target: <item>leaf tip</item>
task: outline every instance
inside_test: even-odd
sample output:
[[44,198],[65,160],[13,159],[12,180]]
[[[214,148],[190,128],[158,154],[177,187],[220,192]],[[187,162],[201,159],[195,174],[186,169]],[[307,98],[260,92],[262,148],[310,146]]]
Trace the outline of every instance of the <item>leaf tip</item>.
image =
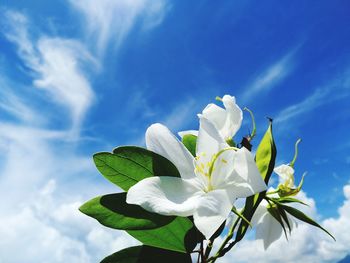
[[267,118],[270,123],[271,125],[273,121],[273,118],[267,116],[266,118]]
[[86,208],[84,203],[83,205],[81,205],[78,209],[81,213],[86,214]]

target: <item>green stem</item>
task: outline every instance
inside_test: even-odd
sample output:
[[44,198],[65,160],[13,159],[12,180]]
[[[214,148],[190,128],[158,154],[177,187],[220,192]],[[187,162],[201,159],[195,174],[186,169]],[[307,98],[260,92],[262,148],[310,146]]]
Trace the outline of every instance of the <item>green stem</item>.
[[256,133],[256,125],[254,116],[252,111],[246,107],[245,106],[244,110],[249,112],[250,116],[251,116],[252,122],[253,127],[252,132],[249,137],[249,141],[250,141],[255,137]]
[[220,101],[222,102],[222,98],[218,96],[216,96],[215,100]]
[[201,261],[204,262],[205,262],[204,253],[203,241],[202,239],[200,246],[200,253],[199,258],[201,258]]
[[273,190],[275,191],[267,192],[266,195],[269,195],[274,194],[279,192],[279,190]]
[[292,166],[290,167],[294,168],[294,164],[297,158],[298,154],[298,145],[301,141],[300,137],[296,142],[295,145],[295,153],[293,159],[290,163],[289,166]]
[[208,244],[205,250],[204,256],[206,260],[208,258],[213,247],[214,240],[211,240],[211,238],[208,242]]
[[229,230],[228,234],[218,250],[214,256],[208,259],[208,262],[213,263],[220,257],[223,256],[223,253],[222,253],[225,248],[225,247],[230,240],[231,240],[233,236],[234,230],[236,227],[240,219],[239,216],[232,225]]

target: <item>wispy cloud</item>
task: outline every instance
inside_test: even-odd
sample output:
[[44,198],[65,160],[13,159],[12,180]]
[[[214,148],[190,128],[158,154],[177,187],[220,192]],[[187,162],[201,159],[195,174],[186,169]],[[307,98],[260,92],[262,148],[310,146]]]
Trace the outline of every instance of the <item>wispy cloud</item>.
[[[36,101],[31,101],[32,97],[26,97],[20,88],[24,85],[17,80],[8,80],[5,75],[0,78],[0,110],[9,116],[0,115],[0,163],[2,168],[0,172],[0,192],[7,201],[0,204],[0,225],[7,227],[0,228],[0,262],[47,262],[59,263],[65,261],[87,263],[96,262],[105,256],[125,247],[137,244],[137,242],[126,234],[121,232],[116,234],[104,229],[93,220],[82,215],[78,210],[83,201],[100,194],[119,190],[111,185],[95,180],[96,171],[90,157],[76,152],[79,147],[79,140],[70,142],[69,138],[81,139],[79,132],[84,123],[84,117],[94,101],[95,95],[87,73],[95,69],[99,69],[99,62],[91,53],[86,45],[81,40],[47,36],[35,27],[23,13],[12,11],[5,11],[2,23],[5,37],[16,46],[19,59],[24,63],[21,73],[33,78],[33,87],[29,87],[35,95],[41,91],[45,100],[55,103],[62,117],[68,121],[68,128],[60,130],[49,129],[47,123],[52,124],[52,107],[43,110]],[[155,26],[162,19],[158,16],[158,20],[149,19],[149,27]],[[145,8],[150,14],[158,11],[157,7],[152,3],[153,9]],[[100,2],[95,2],[94,8],[99,6]],[[31,34],[33,27],[37,37]],[[18,247],[22,247],[21,253],[17,253]],[[113,27],[110,23],[106,28]],[[124,20],[118,20],[122,25]]]
[[263,70],[263,72],[256,76],[254,80],[246,87],[245,86],[245,91],[242,96],[242,101],[247,102],[251,100],[255,97],[262,92],[267,92],[272,89],[286,77],[290,74],[294,66],[294,57],[296,52],[298,48],[293,48],[293,49]]
[[187,125],[195,120],[196,120],[196,114],[199,113],[199,109],[196,105],[196,100],[190,98],[190,99],[185,100],[181,103],[176,106],[163,120],[162,123],[168,127],[175,132],[177,132],[181,130]]
[[165,15],[169,9],[169,4],[167,0],[135,0],[131,1],[127,0],[121,0],[117,1],[113,0],[70,0],[70,4],[83,15],[84,26],[87,30],[88,37],[90,41],[96,38],[97,51],[102,56],[109,42],[113,42],[114,47],[119,47],[127,36],[138,22],[142,22],[141,27],[146,30],[151,29],[160,24],[163,20]]
[[4,77],[0,77],[0,110],[6,113],[15,118],[19,121],[24,122],[28,122],[37,123],[43,121],[39,114],[31,108],[26,105],[25,101],[16,94],[9,86],[10,85]]
[[[46,36],[42,36],[37,40],[33,39],[28,32],[29,21],[23,14],[12,11],[6,11],[5,16],[7,28],[4,33],[8,40],[17,45],[19,55],[27,67],[33,71],[34,75],[33,85],[44,90],[51,100],[64,106],[69,110],[72,121],[72,134],[77,134],[82,121],[87,110],[90,106],[94,99],[94,93],[84,71],[85,65],[95,66],[98,64],[94,58],[80,42],[75,40],[60,38],[51,38]],[[82,62],[85,63],[83,68]]]
[[300,116],[317,108],[321,106],[335,101],[341,99],[350,95],[350,84],[349,69],[347,69],[334,79],[325,85],[317,88],[308,96],[301,101],[289,106],[281,111],[275,118],[275,122],[284,122],[296,117]]
[[[65,261],[74,262],[96,262],[106,255],[128,246],[138,244],[135,240],[123,233],[115,234],[99,226],[96,222],[81,215],[78,209],[82,201],[99,194],[118,190],[92,180],[96,172],[89,157],[75,153],[76,143],[67,143],[67,138],[78,137],[85,116],[94,101],[95,94],[87,74],[90,69],[99,69],[99,62],[89,51],[90,46],[77,39],[69,39],[61,37],[51,37],[44,34],[23,13],[5,10],[1,23],[3,35],[17,47],[18,56],[25,66],[21,72],[32,78],[35,91],[43,91],[47,98],[59,107],[61,116],[72,123],[66,130],[49,130],[43,124],[52,122],[50,109],[45,110],[24,95],[17,80],[8,81],[3,75],[0,80],[0,110],[10,117],[5,119],[3,113],[0,117],[0,162],[2,168],[0,172],[0,192],[6,195],[7,202],[1,202],[0,224],[8,227],[0,229],[0,261],[13,262],[59,262]],[[136,24],[143,30],[149,30],[161,23],[169,7],[166,1],[106,1],[77,1],[71,2],[84,16],[88,25],[87,30],[88,36],[97,39],[98,50],[102,53],[110,41],[114,42],[118,48]],[[23,247],[21,253],[16,253],[18,247]],[[76,176],[84,173],[84,178]],[[39,251],[36,247],[46,247]]]
[[329,95],[330,89],[326,88],[319,88],[313,93],[307,97],[303,100],[282,110],[277,116],[275,119],[275,122],[283,122],[288,120],[294,117],[296,117],[304,113],[312,110],[321,105],[325,103],[324,99]]
[[[184,131],[185,127],[192,123],[197,121],[196,114],[200,112],[199,104],[200,97],[195,100],[191,98],[188,98],[177,104],[170,112],[162,112],[158,109],[157,111],[151,111],[152,115],[151,115],[155,122],[161,123],[166,126],[175,134],[180,131]],[[129,142],[130,144],[141,145],[146,145],[143,131],[140,136],[138,134],[136,138]],[[199,129],[196,125],[193,129]],[[145,105],[150,105],[147,101]]]
[[95,62],[94,60],[80,43],[73,40],[67,40],[56,38],[52,39],[46,38],[42,38],[38,43],[38,49],[40,53],[42,62],[38,67],[32,67],[42,76],[34,81],[35,86],[45,89],[50,93],[53,99],[67,107],[71,111],[72,115],[74,129],[79,127],[84,116],[94,99],[94,93],[90,83],[81,67],[79,67],[81,61]]

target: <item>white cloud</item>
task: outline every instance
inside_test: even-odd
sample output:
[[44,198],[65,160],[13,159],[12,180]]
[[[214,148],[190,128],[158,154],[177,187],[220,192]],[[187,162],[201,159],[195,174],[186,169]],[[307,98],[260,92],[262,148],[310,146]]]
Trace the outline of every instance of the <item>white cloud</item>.
[[35,86],[44,90],[51,100],[67,109],[67,114],[63,117],[73,121],[73,125],[66,130],[51,130],[46,128],[47,123],[52,123],[50,108],[46,111],[38,107],[36,103],[25,97],[17,81],[7,81],[6,77],[1,77],[0,109],[15,118],[4,119],[4,115],[0,115],[0,192],[4,201],[0,203],[0,236],[0,262],[26,262],[30,263],[45,262],[97,262],[107,255],[125,247],[136,244],[135,240],[122,232],[115,233],[102,227],[94,220],[90,219],[79,212],[78,208],[83,202],[96,195],[107,192],[118,191],[115,187],[103,185],[99,182],[93,181],[93,176],[96,172],[90,156],[85,156],[77,153],[77,141],[69,141],[72,130],[79,133],[80,125],[93,100],[94,94],[90,84],[85,75],[82,61],[95,66],[96,61],[79,41],[60,38],[51,38],[41,35],[37,41],[28,32],[29,21],[22,13],[7,11],[4,16],[6,21],[5,37],[18,46],[18,54],[27,68],[20,73],[31,70],[29,75],[33,77]]
[[[114,252],[126,247],[139,244],[125,233],[121,232],[115,233],[111,230],[102,227],[96,221],[89,219],[78,211],[78,207],[83,203],[79,200],[71,200],[71,203],[65,203],[56,191],[56,182],[51,180],[29,200],[27,199],[24,207],[19,207],[15,209],[0,213],[0,223],[3,227],[0,230],[0,234],[2,238],[0,241],[0,262],[26,262],[30,263],[47,262],[57,263],[64,262],[90,263],[97,262],[106,256]],[[21,247],[21,253],[18,253],[18,247]]]
[[322,255],[322,257],[330,261],[337,259],[340,259],[344,257],[348,254],[350,254],[350,238],[349,234],[350,224],[350,184],[343,187],[343,192],[346,198],[342,206],[338,209],[339,217],[337,218],[329,218],[324,221],[324,225],[330,232],[334,234],[337,240],[336,244],[327,240],[322,240],[322,241],[317,251]]
[[18,45],[18,52],[20,56],[31,64],[35,65],[39,63],[38,59],[35,55],[36,51],[35,50],[32,42],[29,36],[27,27],[29,23],[28,18],[23,14],[19,12],[14,11],[6,10],[3,14],[5,32],[3,32],[7,38],[9,40],[14,43]]
[[[9,82],[5,77],[1,77],[0,109],[12,117],[10,121],[0,117],[0,163],[2,168],[0,172],[0,191],[6,201],[0,203],[0,225],[5,227],[0,228],[0,262],[73,262],[97,262],[107,255],[126,247],[139,243],[122,231],[117,232],[103,227],[95,221],[80,213],[78,209],[82,202],[102,193],[120,191],[110,184],[103,185],[92,176],[97,173],[89,156],[83,156],[77,153],[79,140],[69,141],[73,134],[76,139],[80,138],[79,132],[87,111],[91,106],[95,96],[86,72],[91,67],[99,67],[99,63],[79,40],[45,36],[40,32],[36,32],[39,37],[34,38],[31,30],[33,26],[27,17],[21,13],[7,10],[4,14],[5,27],[3,32],[6,38],[17,46],[17,52],[25,67],[21,72],[33,77],[33,84],[37,91],[43,90],[47,97],[65,110],[61,115],[73,124],[65,130],[51,130],[47,128],[52,122],[52,109],[44,110],[40,108],[22,93],[17,81]],[[137,2],[132,12],[124,17],[114,18],[119,11],[117,2],[105,1],[100,4],[105,9],[97,15],[103,20],[110,4],[114,6],[108,19],[110,24],[100,24],[101,28],[116,28],[110,23],[119,22],[117,41],[121,41],[136,22],[136,16],[143,14],[143,29],[152,28],[162,21],[165,1],[143,2]],[[99,38],[101,45],[110,38],[104,30]],[[17,253],[20,246],[22,253]],[[130,2],[124,4],[128,8]]]
[[[145,106],[144,110],[139,109],[140,105],[133,107],[137,110],[141,110],[144,117],[149,117],[158,116],[158,121],[169,128],[174,134],[176,134],[187,125],[193,121],[193,116],[196,116],[197,113],[201,112],[200,106],[205,99],[202,97],[197,97],[196,100],[191,98],[187,98],[182,101],[173,107],[169,113],[165,110],[155,109],[156,108],[153,104],[151,107],[146,97],[141,100],[138,96],[136,99],[140,101],[141,106]],[[129,144],[136,145],[145,145],[145,139],[143,134],[137,137],[133,140],[129,142]],[[193,129],[198,129],[198,127],[193,127]]]
[[[136,244],[136,241],[123,232],[114,232],[101,226],[94,220],[90,219],[78,211],[78,207],[85,201],[99,194],[118,190],[118,188],[106,186],[91,179],[96,172],[90,157],[80,156],[72,150],[75,146],[65,142],[67,133],[34,128],[26,126],[11,124],[0,124],[0,144],[2,148],[0,155],[1,164],[0,179],[0,192],[5,202],[0,203],[0,232],[0,262],[24,262],[33,263],[49,261],[55,263],[66,261],[73,262],[97,262],[105,256],[122,248]],[[22,253],[17,253],[20,246]],[[77,175],[84,175],[84,177],[77,177]]]
[[7,28],[4,33],[8,40],[17,45],[19,55],[27,67],[33,71],[34,82],[34,86],[44,89],[51,100],[64,106],[71,112],[70,116],[72,120],[72,134],[75,135],[79,129],[84,116],[94,99],[94,93],[84,71],[82,62],[87,62],[87,65],[94,66],[98,64],[83,45],[78,41],[69,39],[57,38],[50,38],[42,35],[39,40],[33,40],[28,31],[29,20],[23,14],[12,11],[6,11],[5,16]]
[[270,65],[252,81],[252,83],[248,85],[245,89],[245,91],[242,96],[242,101],[246,102],[252,99],[257,95],[262,92],[266,92],[272,89],[287,76],[291,71],[294,65],[293,58],[297,48],[295,48],[291,51],[290,51],[282,57]]
[[42,122],[40,115],[35,111],[26,105],[25,101],[21,98],[14,92],[12,90],[9,86],[9,84],[5,81],[4,77],[0,77],[0,109],[7,113],[18,120],[22,122]]
[[114,47],[119,47],[136,24],[140,21],[144,29],[151,29],[160,24],[163,20],[169,8],[169,3],[165,0],[121,0],[117,1],[113,0],[69,0],[70,4],[83,15],[84,22],[84,26],[87,30],[89,40],[96,39],[96,43],[98,52],[101,56],[103,54],[109,42],[113,42]]
[[300,102],[299,102],[284,109],[279,113],[275,119],[275,122],[282,122],[290,119],[291,118],[298,116],[304,113],[312,110],[327,102],[324,99],[328,96],[331,90],[326,88],[321,88],[316,90],[310,95]]
[[[1,123],[0,126],[0,144],[2,147],[0,154],[0,160],[2,161],[0,175],[0,192],[5,193],[8,201],[1,204],[2,209],[8,209],[8,212],[13,211],[24,205],[34,196],[38,189],[50,179],[55,178],[63,181],[68,179],[72,180],[75,172],[84,172],[89,171],[84,163],[84,157],[77,156],[70,152],[63,154],[66,151],[64,141],[68,133],[40,129],[19,125]],[[56,145],[58,142],[65,147],[61,148]]]
[[76,126],[80,126],[84,114],[91,104],[94,98],[94,94],[87,78],[79,66],[80,59],[81,60],[94,62],[94,60],[80,43],[73,40],[67,40],[56,38],[52,39],[46,38],[42,38],[38,43],[38,49],[41,56],[42,64],[33,68],[42,76],[33,82],[38,87],[46,89],[51,95],[53,99],[69,108],[72,114],[73,124]]
[[281,111],[275,118],[275,122],[284,122],[296,117],[300,116],[317,108],[328,103],[330,103],[348,96],[350,95],[350,85],[349,70],[347,69],[342,74],[331,81],[325,85],[318,88],[314,90],[314,92],[301,101],[289,106]]
[[194,115],[195,116],[198,112],[198,106],[196,107],[198,100],[196,104],[196,100],[190,98],[177,105],[163,120],[162,123],[175,132],[177,132],[183,127],[187,124],[191,122]]
[[[0,232],[3,238],[1,240],[1,249],[0,262],[47,262],[48,260],[51,262],[60,262],[64,261],[75,262],[90,262],[88,253],[83,245],[79,241],[68,238],[51,226],[40,221],[33,213],[30,209],[25,209],[14,214],[8,215],[4,218],[0,218],[0,221],[3,226]],[[18,253],[19,246],[22,250]]]
[[143,90],[141,89],[136,92],[130,95],[128,99],[130,105],[133,105],[133,107],[129,107],[125,109],[127,117],[128,116],[132,116],[132,117],[136,115],[141,116],[141,118],[146,119],[155,116],[157,113],[157,109],[155,109],[154,105],[151,105],[149,97],[147,94],[147,91],[141,91]]
[[[94,176],[97,172],[90,157],[78,154],[79,149],[80,129],[87,111],[92,105],[95,95],[86,73],[91,67],[98,68],[100,63],[90,54],[87,47],[78,40],[46,36],[31,24],[30,20],[22,13],[4,10],[2,23],[5,37],[17,46],[17,52],[24,65],[19,72],[33,78],[33,86],[37,88],[35,92],[42,90],[47,97],[61,108],[60,115],[73,123],[67,129],[61,130],[48,129],[52,123],[52,108],[45,110],[29,97],[24,96],[18,81],[8,81],[4,75],[1,79],[0,109],[8,114],[9,118],[0,117],[0,191],[5,202],[0,203],[0,232],[0,262],[82,262],[97,262],[107,255],[126,247],[139,243],[122,231],[115,232],[102,226],[79,212],[78,207],[90,198],[107,192],[120,191],[115,186],[95,180]],[[97,39],[102,47],[111,39],[121,42],[136,22],[136,17],[142,15],[144,30],[150,29],[162,21],[165,10],[165,1],[126,1],[122,2],[108,1],[97,2],[97,7],[103,9],[95,10],[96,5],[90,0],[90,19],[97,19],[99,23],[97,28],[91,27],[91,34],[98,34],[93,30],[102,31]],[[31,32],[35,28],[37,39]],[[74,3],[83,5],[83,1]],[[117,34],[115,39],[110,34]],[[20,246],[22,253],[17,253]],[[71,141],[70,137],[78,140]]]

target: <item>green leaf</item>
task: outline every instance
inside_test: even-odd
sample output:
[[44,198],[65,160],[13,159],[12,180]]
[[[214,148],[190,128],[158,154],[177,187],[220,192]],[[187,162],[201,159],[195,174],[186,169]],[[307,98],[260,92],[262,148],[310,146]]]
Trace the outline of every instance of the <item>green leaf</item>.
[[[132,186],[143,179],[154,176],[168,176],[181,177],[175,166],[167,159],[155,153],[142,148],[132,146],[118,147],[111,153],[104,152],[95,154],[94,159],[96,166],[103,176],[126,191]],[[197,243],[196,229],[190,219],[186,218],[177,217],[168,224],[157,228],[138,230],[125,230],[131,235],[140,241],[145,245],[181,252],[192,251]],[[114,225],[114,219],[110,219],[109,223]],[[129,220],[126,224],[130,224]]]
[[307,206],[309,205],[295,198],[289,197],[283,197],[281,198],[270,198],[273,202],[282,203],[282,204],[285,203],[298,203],[302,204],[306,206]]
[[176,252],[152,247],[144,246],[133,246],[135,247],[130,247],[119,251],[107,257],[100,262],[103,263],[133,263],[168,262],[168,263],[175,262],[179,262],[190,263],[192,262],[190,254],[180,253]]
[[282,219],[281,216],[281,215],[275,207],[268,207],[267,209],[270,214],[271,215],[279,222],[284,232],[286,239],[288,239],[287,233]]
[[191,153],[194,156],[196,156],[196,148],[197,136],[190,134],[186,134],[188,135],[184,135],[182,139],[182,142],[185,146]]
[[132,236],[144,244],[150,246],[170,250],[181,252],[189,252],[193,250],[197,242],[196,235],[196,230],[191,221],[188,218],[178,217],[167,225],[159,228],[139,231],[137,230],[128,230],[127,232]]
[[335,240],[334,236],[331,234],[324,228],[312,219],[299,210],[289,206],[283,205],[281,205],[287,212],[296,218],[311,225],[315,226],[321,229],[325,232],[331,237]]
[[[274,169],[277,152],[273,137],[272,128],[272,122],[271,120],[269,126],[262,139],[257,149],[256,154],[255,160],[259,171],[266,184],[268,184],[269,179]],[[242,215],[250,222],[258,206],[264,197],[265,197],[266,191],[260,193],[253,196],[247,197],[245,205]],[[245,221],[241,221],[236,234],[235,242],[240,241],[244,236],[247,230],[249,225]]]
[[274,142],[272,130],[272,122],[270,122],[270,124],[257,149],[256,154],[256,164],[259,170],[261,175],[267,185],[275,165],[275,161],[277,153],[277,150]]
[[82,205],[79,209],[81,212],[95,219],[103,225],[114,229],[133,230],[151,229],[160,227],[170,223],[176,217],[165,216],[149,212],[139,206],[126,203],[126,193],[118,193],[116,194],[110,194],[94,198]]
[[290,220],[289,222],[288,217],[284,209],[279,205],[275,206],[277,207],[277,210],[280,215],[283,219],[287,226],[289,230],[289,233],[291,233],[292,227],[290,224]]
[[178,170],[169,160],[155,153],[143,148],[132,146],[124,146],[114,149],[113,153],[104,152],[96,153],[93,157],[96,167],[104,177],[121,188],[126,191],[132,186],[143,179],[154,176],[169,176],[180,177]]

